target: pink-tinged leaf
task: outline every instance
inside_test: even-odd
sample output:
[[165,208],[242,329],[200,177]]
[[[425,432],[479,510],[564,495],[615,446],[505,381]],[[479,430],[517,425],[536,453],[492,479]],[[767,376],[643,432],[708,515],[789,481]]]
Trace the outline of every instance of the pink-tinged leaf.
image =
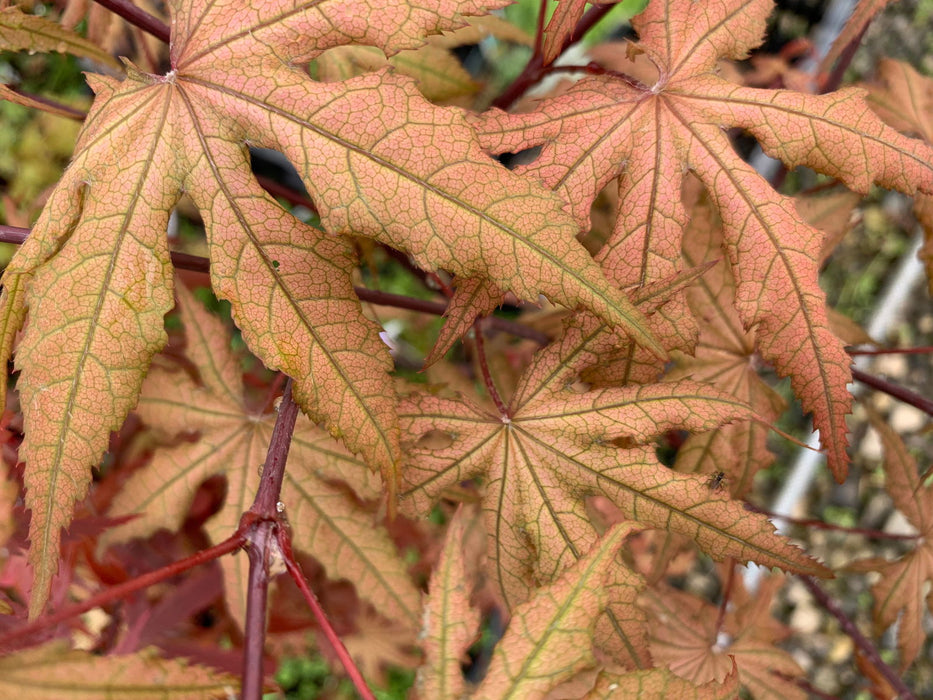
[[[674,380],[687,377],[709,383],[749,404],[766,424],[775,421],[785,407],[782,398],[757,375],[755,351],[755,329],[746,330],[734,307],[735,285],[731,269],[721,257],[722,230],[707,198],[701,198],[693,207],[690,223],[684,235],[683,254],[686,262],[695,266],[709,260],[716,262],[687,293],[688,300],[701,325],[700,339],[693,357],[682,357],[668,378]],[[743,497],[752,487],[755,474],[773,463],[773,456],[767,446],[768,425],[759,422],[736,422],[704,433],[689,436],[678,452],[674,470],[685,473],[725,474],[728,491],[737,498]]]
[[897,508],[918,531],[917,548],[897,560],[872,559],[855,563],[853,569],[879,571],[882,575],[871,591],[875,597],[874,620],[876,630],[879,634],[898,621],[898,647],[901,653],[900,668],[905,670],[917,657],[925,640],[924,619],[927,611],[933,612],[933,595],[929,592],[933,581],[933,547],[930,543],[933,536],[933,488],[922,485],[917,463],[898,434],[873,410],[869,410],[868,415],[871,425],[880,435],[884,451],[885,487]]
[[315,61],[316,79],[326,82],[341,81],[391,65],[400,73],[411,77],[416,81],[419,91],[428,99],[435,102],[442,102],[476,93],[480,85],[474,81],[453,52],[433,43],[429,43],[416,50],[400,52],[388,60],[377,48],[357,45],[334,47],[323,54]]
[[[920,74],[908,64],[888,59],[881,59],[877,71],[877,78],[880,84],[869,84],[869,106],[889,125],[905,134],[922,138],[928,144],[933,143],[933,80]],[[925,232],[925,243],[919,253],[926,266],[929,288],[933,294],[933,195],[919,193],[915,196],[914,213]]]
[[542,49],[543,66],[551,63],[559,56],[562,46],[570,37],[577,24],[583,15],[587,2],[583,0],[560,0],[545,30],[545,36]]
[[508,606],[525,600],[535,586],[552,581],[590,547],[596,536],[584,506],[586,496],[605,494],[631,519],[687,535],[714,558],[750,559],[769,565],[824,573],[824,569],[776,535],[766,518],[748,512],[741,504],[712,493],[703,479],[675,474],[658,463],[652,447],[621,450],[615,442],[641,446],[674,427],[702,432],[731,421],[753,418],[752,411],[733,397],[693,382],[610,388],[577,393],[570,387],[571,375],[566,366],[577,361],[589,338],[570,329],[562,340],[540,352],[521,379],[506,415],[496,415],[467,402],[416,395],[401,403],[400,417],[410,459],[403,472],[401,507],[420,515],[428,512],[443,491],[471,478],[482,478],[484,489],[482,505],[489,539],[489,566]]
[[[284,153],[299,170],[328,231],[367,235],[407,251],[425,268],[442,267],[465,277],[489,277],[501,287],[531,300],[540,292],[569,307],[585,304],[612,325],[620,325],[661,357],[666,354],[642,328],[643,320],[621,293],[611,287],[575,239],[574,225],[558,212],[560,201],[495,163],[482,152],[461,111],[427,104],[410,80],[383,71],[335,84],[315,83],[287,65],[310,59],[329,46],[347,43],[328,18],[331,7],[267,14],[268,21],[230,28],[222,19],[228,3],[212,3],[206,16],[195,23],[183,15],[177,18],[172,53],[178,84],[195,112],[203,105],[204,114],[195,121],[208,134],[218,112],[227,118],[222,138],[233,140],[234,135]],[[355,43],[376,43],[388,53],[413,46],[412,25],[439,30],[454,27],[454,22],[429,11],[419,12],[402,3],[380,9],[380,23],[367,22],[361,16]],[[462,3],[461,12],[472,11],[473,3]],[[346,17],[337,24],[347,31]]]
[[5,7],[0,10],[0,49],[7,51],[51,52],[66,53],[81,58],[86,58],[117,73],[122,72],[122,65],[111,55],[92,42],[46,17],[24,13],[17,7]]
[[[244,339],[270,369],[280,369],[295,378],[294,397],[315,422],[325,422],[332,435],[341,437],[352,451],[361,453],[394,491],[399,453],[394,391],[388,372],[393,366],[387,347],[378,336],[379,327],[363,316],[361,306],[353,291],[350,276],[356,262],[349,244],[301,223],[280,208],[253,180],[243,148],[217,138],[203,143],[210,160],[195,165],[188,191],[204,213],[212,254],[211,279],[218,296],[231,302],[235,322],[243,331]],[[221,179],[214,174],[220,162],[229,168]]]
[[84,700],[129,697],[145,700],[203,700],[234,695],[239,690],[239,679],[229,674],[187,663],[183,660],[162,658],[151,649],[127,656],[102,656],[83,651],[70,650],[59,641],[10,654],[0,659],[0,692],[5,697],[21,700],[46,700],[51,697],[60,700]]
[[349,287],[350,258],[340,244],[295,222],[260,191],[249,172],[246,144],[275,148],[289,157],[304,178],[329,234],[367,235],[410,252],[423,266],[484,279],[532,300],[541,292],[567,307],[586,306],[608,324],[618,326],[661,358],[666,353],[646,329],[644,318],[576,241],[577,225],[563,213],[558,197],[497,164],[483,152],[461,111],[429,104],[409,79],[383,71],[337,84],[314,82],[299,66],[334,45],[373,44],[389,55],[419,46],[427,34],[463,26],[461,16],[500,5],[466,0],[439,8],[436,3],[382,2],[378,22],[337,2],[311,5],[291,0],[270,0],[245,13],[240,0],[174,0],[172,10],[171,70],[164,76],[148,75],[126,62],[126,80],[88,77],[96,98],[80,136],[73,161],[27,241],[4,272],[0,317],[0,360],[6,360],[29,307],[28,327],[17,355],[24,412],[27,503],[33,512],[30,556],[38,577],[31,614],[42,609],[56,564],[60,529],[70,521],[72,504],[86,493],[90,470],[133,405],[152,356],[164,343],[163,317],[171,305],[172,285],[165,231],[169,213],[185,190],[192,193],[206,219],[214,278],[257,354],[269,365],[295,374],[297,400],[385,475],[391,496],[400,455],[386,352],[377,341],[374,326],[362,318]]
[[467,656],[467,648],[478,638],[480,621],[479,613],[469,605],[473,579],[468,575],[463,550],[468,522],[461,506],[448,526],[444,547],[429,584],[429,594],[425,600],[421,635],[423,639],[422,646],[426,658],[418,673],[416,686],[421,697],[442,699],[463,697],[467,685],[461,668]]
[[[478,130],[487,149],[498,152],[541,146],[541,156],[521,170],[560,194],[579,221],[585,221],[592,198],[613,178],[620,177],[620,215],[625,218],[628,207],[639,213],[629,225],[647,226],[641,274],[651,276],[653,262],[676,256],[684,218],[677,191],[686,169],[693,170],[707,189],[725,224],[725,246],[737,282],[736,301],[744,325],[756,327],[758,348],[782,375],[788,375],[805,408],[812,412],[835,477],[843,479],[847,469],[845,416],[850,408],[848,356],[829,329],[815,264],[822,236],[800,220],[790,200],[778,194],[735,154],[724,127],[741,126],[759,140],[764,150],[793,166],[804,164],[838,178],[857,191],[865,192],[872,182],[909,193],[933,191],[933,149],[901,136],[875,118],[865,105],[862,92],[851,88],[823,96],[739,87],[713,74],[718,58],[740,58],[760,42],[772,4],[767,0],[722,0],[698,4],[684,0],[654,0],[632,22],[641,40],[638,46],[654,63],[658,73],[652,85],[606,76],[583,79],[560,97],[543,101],[533,114],[521,115],[493,113],[478,120]],[[651,224],[655,208],[664,208]],[[611,277],[614,266],[603,263]]]
[[612,566],[604,583],[607,594],[606,612],[597,619],[593,635],[593,644],[604,656],[622,668],[631,670],[649,668],[653,665],[650,655],[648,642],[649,634],[649,622],[645,611],[638,603],[638,597],[646,585],[644,578],[627,566]]
[[[35,228],[59,231],[54,240],[29,237],[3,275],[17,291],[8,300],[21,304],[20,279],[29,279],[25,300],[31,320],[17,349],[16,366],[22,372],[18,383],[27,435],[19,455],[26,464],[27,505],[32,509],[30,561],[37,576],[29,611],[33,617],[42,611],[57,564],[61,528],[70,523],[73,503],[86,495],[93,467],[107,448],[110,432],[119,428],[127,412],[134,406],[144,372],[166,338],[161,319],[171,309],[171,266],[164,232],[175,197],[163,191],[150,193],[141,204],[136,197],[154,171],[171,173],[174,156],[162,134],[170,107],[164,91],[156,91],[136,110],[136,127],[149,136],[132,133],[139,158],[129,157],[124,144],[134,127],[121,120],[95,138],[93,145],[80,152],[57,187]],[[107,150],[106,161],[95,161],[92,154]],[[109,188],[93,185],[98,178],[112,182]],[[53,255],[53,245],[62,245]]]
[[775,645],[790,632],[769,615],[770,601],[782,581],[780,577],[770,577],[752,599],[746,595],[739,582],[734,583],[734,598],[720,629],[718,607],[686,593],[667,587],[646,592],[640,601],[647,606],[652,620],[651,652],[656,663],[666,667],[676,675],[695,684],[724,683],[738,669],[738,681],[757,698],[803,700],[807,695],[791,680],[804,674],[788,653]]
[[488,699],[508,697],[523,698],[544,698],[549,690],[583,670],[595,664],[591,644],[593,625],[598,613],[606,605],[606,593],[603,583],[610,567],[620,565],[613,560],[622,541],[633,529],[630,523],[615,526],[553,584],[538,590],[528,602],[515,608],[504,636],[495,649],[489,670],[474,697]]
[[477,318],[492,313],[503,301],[503,293],[493,285],[478,279],[455,280],[456,285],[454,295],[450,300],[445,315],[445,323],[440,332],[433,348],[424,361],[424,366],[429,367],[443,357],[453,347],[454,343],[468,332]]

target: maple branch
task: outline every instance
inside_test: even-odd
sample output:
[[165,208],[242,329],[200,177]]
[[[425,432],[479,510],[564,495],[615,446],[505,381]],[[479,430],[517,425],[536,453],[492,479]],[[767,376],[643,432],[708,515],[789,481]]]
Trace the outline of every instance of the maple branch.
[[235,551],[247,543],[245,528],[240,527],[230,537],[218,544],[154,571],[135,577],[120,584],[114,585],[82,602],[63,607],[56,612],[38,619],[0,635],[0,649],[8,649],[11,642],[25,638],[97,607],[102,607],[114,601],[128,596],[133,593],[171,578],[190,569]]
[[731,557],[728,560],[728,575],[724,586],[723,587],[716,625],[715,638],[717,642],[722,631],[734,585],[735,577],[735,564]]
[[279,520],[281,508],[279,499],[294,427],[297,419],[298,407],[292,399],[292,382],[290,378],[286,383],[254,502],[240,522],[248,524],[248,551],[250,566],[249,570],[247,602],[244,627],[244,645],[242,691],[243,700],[259,700],[263,691],[263,661],[270,566],[278,548],[277,532],[281,527]]
[[[543,62],[543,55],[540,50],[540,46],[536,44],[534,53],[522,72],[503,93],[492,102],[492,106],[507,110],[532,86],[536,83],[548,72]],[[572,44],[578,41],[613,8],[615,4],[597,5],[592,6],[582,17],[573,31],[562,43],[559,54]]]
[[846,350],[850,356],[872,356],[881,355],[904,354],[933,354],[933,346],[919,346],[911,348],[885,348],[870,350],[861,350],[857,348],[847,347]]
[[100,5],[110,10],[128,22],[166,43],[170,43],[170,27],[157,18],[132,4],[129,0],[94,0]]
[[888,666],[882,659],[879,653],[871,641],[864,636],[857,626],[811,576],[803,575],[798,575],[799,579],[810,592],[821,606],[836,618],[842,629],[853,641],[868,662],[872,664],[878,671],[898,693],[899,700],[916,700],[916,697],[906,685],[900,675]]
[[859,535],[875,539],[915,541],[919,538],[920,534],[909,535],[905,534],[889,533],[869,528],[857,528],[840,526],[817,519],[801,518],[794,518],[761,508],[746,501],[745,506],[747,510],[765,515],[771,519],[779,519],[788,524],[828,531],[838,532],[849,535]]
[[539,10],[537,20],[535,39],[533,50],[533,54],[536,55],[541,53],[543,48],[544,28],[546,13],[547,12],[548,0],[540,0],[539,5]]
[[330,643],[361,697],[365,700],[375,700],[375,698],[348,652],[346,648],[327,617],[316,596],[309,586],[293,554],[290,540],[284,531],[279,530],[279,543],[287,569],[312,611],[324,635]]
[[859,381],[868,386],[883,392],[928,414],[933,416],[933,400],[928,399],[908,389],[881,377],[875,376],[853,367],[852,372],[853,379]]
[[287,379],[255,500],[241,521],[252,528],[249,538],[250,569],[246,616],[244,628],[245,635],[242,696],[246,700],[258,700],[262,695],[263,675],[262,668],[270,566],[273,557],[282,559],[287,569],[307,600],[325,635],[363,698],[374,700],[361,674],[324,613],[301,573],[291,547],[290,536],[282,518],[284,506],[279,500],[294,428],[299,408],[292,398],[292,379]]

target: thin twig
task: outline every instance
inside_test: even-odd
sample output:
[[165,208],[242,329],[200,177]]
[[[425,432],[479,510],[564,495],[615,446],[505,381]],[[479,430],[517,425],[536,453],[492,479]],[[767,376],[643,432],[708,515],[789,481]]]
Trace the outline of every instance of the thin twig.
[[327,617],[316,596],[308,585],[292,552],[291,543],[286,531],[280,530],[278,534],[280,547],[287,569],[312,611],[325,637],[331,644],[336,655],[341,662],[363,700],[375,700],[374,696],[369,688],[342,641]]
[[821,606],[837,619],[843,631],[849,636],[868,662],[872,664],[878,671],[898,693],[899,700],[916,700],[915,696],[906,685],[900,675],[887,665],[882,659],[878,651],[869,639],[865,637],[856,625],[812,577],[804,575],[798,575],[799,579],[810,592]]
[[919,538],[919,534],[912,535],[889,533],[869,528],[858,528],[846,527],[829,523],[818,519],[794,518],[769,511],[745,501],[745,508],[750,511],[762,514],[771,519],[778,519],[792,525],[822,530],[839,532],[846,535],[857,535],[875,539],[915,541]]
[[546,16],[548,4],[548,0],[540,0],[539,4],[539,8],[533,51],[535,55],[541,54],[543,50],[544,30]]
[[[509,108],[548,72],[543,62],[543,57],[540,51],[535,51],[523,71],[502,94],[493,101],[493,106],[504,110]],[[611,3],[606,5],[594,5],[586,12],[572,32],[562,44],[558,55],[562,54],[569,46],[578,41],[615,6]]]
[[716,637],[717,641],[722,630],[734,586],[735,574],[735,565],[731,557],[728,561],[728,574],[722,593],[722,598],[719,609],[716,626]]
[[482,330],[477,321],[473,326],[474,335],[473,335],[477,360],[480,366],[485,386],[497,409],[502,417],[509,417],[510,415],[508,408],[503,401],[496,387],[490,372],[486,356]]
[[846,350],[850,356],[871,356],[884,355],[907,354],[933,354],[933,346],[919,346],[910,348],[883,348],[870,350],[864,349],[859,349],[855,347],[847,347]]
[[135,592],[164,581],[197,566],[211,561],[238,549],[246,543],[245,528],[239,528],[230,537],[218,544],[154,571],[133,578],[123,583],[112,586],[82,602],[64,607],[54,613],[44,616],[22,626],[0,635],[0,649],[7,650],[12,642],[28,637],[97,607],[102,607],[116,600],[124,598]]
[[869,374],[853,367],[852,372],[853,379],[873,388],[883,392],[928,414],[933,417],[933,401],[886,379]]
[[132,4],[129,0],[94,0],[100,5],[110,10],[131,24],[154,36],[165,43],[170,43],[170,27],[157,18]]

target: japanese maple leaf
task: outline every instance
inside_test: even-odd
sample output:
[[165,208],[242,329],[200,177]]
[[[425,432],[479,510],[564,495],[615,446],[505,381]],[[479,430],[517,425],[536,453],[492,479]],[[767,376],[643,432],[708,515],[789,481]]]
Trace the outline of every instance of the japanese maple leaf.
[[[722,231],[708,201],[702,198],[695,206],[683,242],[685,263],[696,266],[707,260],[719,260],[687,293],[688,300],[702,327],[694,357],[683,357],[678,368],[668,375],[669,379],[689,378],[709,383],[747,403],[764,421],[773,422],[784,408],[784,400],[757,376],[755,351],[755,330],[744,328],[734,308],[735,285],[731,270],[720,258]],[[766,445],[768,429],[763,423],[747,421],[722,426],[702,434],[691,435],[678,450],[675,470],[687,473],[726,474],[728,491],[737,497],[743,497],[751,488],[754,475],[774,460]]]
[[[661,357],[665,352],[643,327],[643,318],[574,239],[577,229],[553,194],[500,166],[482,151],[461,110],[433,106],[419,94],[412,80],[383,70],[339,83],[315,83],[300,66],[330,47],[352,43],[376,46],[389,56],[422,43],[424,35],[459,26],[458,14],[482,13],[484,0],[450,0],[443,5],[396,0],[374,3],[370,12],[360,3],[264,0],[245,8],[240,0],[173,0],[169,73],[148,75],[128,64],[126,80],[89,76],[96,97],[77,144],[75,156],[30,235],[4,273],[0,312],[0,359],[7,360],[28,308],[29,321],[16,355],[26,434],[20,455],[26,463],[27,504],[32,511],[30,557],[37,583],[30,613],[41,611],[55,566],[61,528],[69,522],[72,503],[86,494],[91,469],[135,402],[150,359],[166,341],[161,319],[172,306],[171,266],[165,234],[169,213],[184,191],[196,202],[206,225],[214,291],[232,304],[234,318],[251,349],[271,368],[284,371],[295,380],[294,395],[302,408],[381,472],[392,495],[401,458],[388,351],[378,338],[377,327],[364,319],[349,284],[354,262],[344,249],[331,247],[333,234],[362,234],[407,251],[419,264],[488,280],[527,299],[542,293],[571,308],[583,304],[611,325],[621,326]],[[251,174],[247,144],[282,151],[297,168],[331,236],[299,223],[264,192]]]
[[933,487],[922,485],[917,463],[898,434],[873,410],[868,411],[870,422],[881,438],[884,450],[885,487],[897,508],[917,531],[917,547],[912,551],[894,562],[879,558],[859,561],[848,568],[861,571],[878,571],[882,576],[871,590],[875,598],[874,621],[878,635],[898,621],[898,647],[901,653],[900,666],[904,670],[917,658],[925,639],[924,624],[925,610],[933,611]]
[[503,638],[497,643],[489,669],[480,685],[471,693],[467,692],[461,669],[461,659],[470,643],[478,634],[478,616],[468,603],[471,587],[463,555],[464,524],[461,512],[450,524],[444,549],[429,586],[424,629],[426,660],[419,672],[418,686],[420,695],[441,700],[459,698],[544,698],[548,691],[596,664],[591,642],[595,622],[607,602],[606,583],[611,571],[621,565],[613,560],[623,540],[634,528],[633,523],[617,524],[556,581],[536,591],[532,598],[514,609]]
[[541,146],[541,155],[532,163],[517,170],[558,191],[581,226],[586,224],[592,199],[611,179],[618,178],[620,205],[615,233],[597,257],[609,278],[619,284],[639,284],[668,275],[677,268],[686,218],[679,190],[685,171],[690,170],[703,182],[724,223],[724,244],[736,282],[736,304],[744,326],[755,327],[757,348],[784,375],[789,375],[796,393],[813,416],[834,475],[841,481],[848,467],[845,417],[852,403],[845,387],[850,380],[849,359],[828,326],[823,294],[817,283],[816,257],[822,236],[799,218],[790,199],[780,195],[734,152],[725,128],[740,127],[756,138],[766,153],[794,167],[801,164],[835,177],[864,194],[873,182],[908,193],[933,191],[933,150],[920,142],[903,137],[879,121],[866,106],[861,89],[845,89],[824,96],[740,87],[715,74],[719,58],[741,58],[762,40],[771,0],[720,0],[698,3],[687,0],[653,0],[632,23],[639,37],[638,49],[654,64],[656,76],[646,83],[623,76],[606,75],[585,78],[560,97],[542,101],[531,114],[488,113],[476,119],[486,148],[497,153]]
[[66,644],[59,640],[38,647],[21,650],[4,656],[0,661],[0,691],[5,697],[26,698],[53,698],[152,697],[170,698],[228,697],[239,688],[239,680],[230,674],[176,659],[161,658],[152,648],[132,655],[102,655],[88,651],[68,649]]
[[[890,59],[881,59],[876,72],[877,84],[869,85],[869,105],[887,123],[902,133],[921,138],[928,144],[933,144],[933,79],[922,75],[908,64]],[[933,194],[918,194],[915,198],[914,213],[924,229],[925,242],[919,256],[925,261],[929,288],[933,295]]]
[[803,676],[803,671],[787,652],[775,645],[791,632],[771,617],[769,611],[774,593],[783,582],[782,577],[770,577],[753,597],[747,595],[737,581],[734,585],[734,599],[719,628],[719,608],[684,592],[666,586],[644,593],[640,601],[648,607],[652,621],[651,653],[657,663],[668,668],[678,676],[697,684],[724,681],[737,666],[740,684],[746,687],[754,697],[777,700],[804,700],[807,694],[787,678]]
[[[488,556],[494,579],[509,607],[526,599],[534,587],[551,581],[592,545],[596,536],[583,503],[588,496],[604,494],[629,517],[648,525],[683,533],[716,558],[733,557],[791,569],[820,570],[819,566],[774,534],[770,522],[709,489],[704,479],[677,474],[659,464],[650,441],[672,427],[703,431],[733,420],[754,417],[749,408],[731,396],[691,381],[574,392],[574,365],[588,350],[588,335],[582,327],[570,326],[561,340],[539,352],[522,377],[505,413],[491,411],[467,401],[418,394],[403,401],[400,410],[403,432],[410,441],[410,460],[403,470],[400,507],[418,515],[427,513],[444,490],[472,477],[482,479],[482,505],[488,536]],[[630,449],[615,446],[622,440]]]
[[[223,506],[204,526],[215,544],[230,535],[254,500],[261,476],[256,466],[263,464],[275,422],[275,414],[256,414],[245,406],[238,360],[229,350],[229,334],[218,319],[208,314],[181,284],[177,288],[179,310],[188,340],[186,353],[196,369],[203,385],[198,385],[185,373],[154,366],[144,385],[138,412],[147,424],[171,436],[197,431],[199,440],[157,450],[150,464],[133,474],[113,503],[111,512],[140,516],[108,532],[102,544],[137,536],[145,536],[162,527],[174,530],[181,526],[197,488],[208,476],[225,475],[228,488]],[[417,626],[420,598],[385,529],[373,523],[373,515],[360,507],[339,483],[349,484],[362,496],[372,499],[380,493],[379,481],[362,462],[303,416],[299,418],[291,444],[281,498],[291,527],[294,546],[317,558],[332,579],[345,578],[354,582],[360,596],[372,602],[385,615],[413,629]],[[227,600],[235,618],[241,620],[245,610],[249,564],[245,557],[222,558]]]

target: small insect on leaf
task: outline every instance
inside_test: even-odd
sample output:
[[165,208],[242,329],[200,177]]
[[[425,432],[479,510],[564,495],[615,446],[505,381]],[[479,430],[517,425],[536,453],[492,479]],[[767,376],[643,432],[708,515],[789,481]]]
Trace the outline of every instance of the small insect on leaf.
[[723,471],[719,471],[711,476],[707,482],[707,484],[711,492],[718,492],[723,489],[725,481],[725,474]]

